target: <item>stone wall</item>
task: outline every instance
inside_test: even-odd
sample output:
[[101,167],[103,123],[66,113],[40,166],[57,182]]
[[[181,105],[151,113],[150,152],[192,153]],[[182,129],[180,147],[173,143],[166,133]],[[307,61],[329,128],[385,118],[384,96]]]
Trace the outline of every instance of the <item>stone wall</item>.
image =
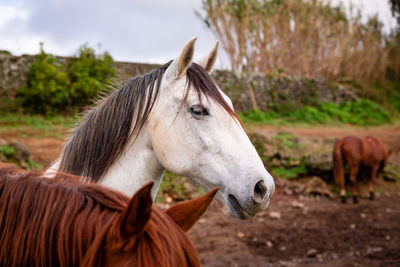
[[[257,106],[262,110],[268,110],[272,102],[278,105],[285,103],[296,104],[309,104],[316,101],[321,102],[329,102],[352,101],[357,99],[357,95],[352,91],[340,85],[333,84],[329,84],[321,78],[307,79],[284,77],[269,77],[257,74],[248,75],[247,77],[241,76],[229,71],[217,70],[213,72],[213,77],[222,90],[224,90],[231,98],[237,111],[246,111],[253,108],[253,104],[250,97],[249,88],[254,91]],[[12,99],[14,99],[19,88],[27,83],[27,73],[30,65],[34,60],[35,56],[29,55],[15,56],[5,53],[0,53],[0,108],[7,108]],[[118,74],[124,77],[129,76],[134,76],[138,74],[146,73],[160,65],[152,64],[133,63],[123,62],[116,62],[115,65]],[[61,64],[65,63],[66,58],[58,57],[57,59]]]
[[272,103],[279,105],[285,104],[294,105],[302,104],[305,105],[317,102],[333,102],[337,103],[343,101],[353,101],[359,98],[354,92],[343,86],[338,84],[329,84],[322,78],[309,79],[289,77],[275,77],[256,74],[247,75],[247,77],[241,76],[229,71],[216,70],[213,74],[215,80],[222,90],[223,90],[229,95],[233,102],[236,110],[243,111],[247,111],[253,109],[253,104],[250,97],[250,89],[254,92],[256,104],[259,109],[264,111],[269,109]]

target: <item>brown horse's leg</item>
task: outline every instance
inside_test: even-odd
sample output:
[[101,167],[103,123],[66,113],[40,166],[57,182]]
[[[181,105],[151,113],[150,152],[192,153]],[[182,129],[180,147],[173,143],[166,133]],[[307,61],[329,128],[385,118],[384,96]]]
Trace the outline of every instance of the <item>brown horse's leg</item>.
[[341,177],[339,185],[341,190],[340,191],[341,199],[342,203],[346,203],[346,196],[345,181],[345,177],[343,177],[345,176]]
[[371,168],[369,184],[370,200],[373,200],[375,196],[374,193],[374,186],[375,182],[378,172],[379,168],[379,164],[373,164],[375,165]]
[[354,203],[358,203],[357,190],[357,176],[359,169],[359,165],[357,164],[351,164],[350,167],[350,181],[352,189],[353,201]]

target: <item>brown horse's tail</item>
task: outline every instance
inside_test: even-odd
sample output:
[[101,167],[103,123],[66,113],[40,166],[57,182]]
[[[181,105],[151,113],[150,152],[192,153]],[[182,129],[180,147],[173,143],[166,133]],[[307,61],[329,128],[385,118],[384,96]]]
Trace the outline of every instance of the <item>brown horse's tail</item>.
[[342,139],[340,139],[335,142],[333,153],[333,169],[334,179],[338,186],[339,185],[340,186],[344,179],[344,165],[342,155],[342,147],[343,143]]

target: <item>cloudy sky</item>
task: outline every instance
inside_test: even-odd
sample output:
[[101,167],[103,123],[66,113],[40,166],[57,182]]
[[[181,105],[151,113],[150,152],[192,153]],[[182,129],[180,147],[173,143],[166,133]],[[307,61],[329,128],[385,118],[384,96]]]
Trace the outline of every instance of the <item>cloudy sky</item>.
[[[156,63],[163,63],[178,55],[185,42],[194,36],[198,37],[195,55],[200,56],[204,54],[212,47],[216,40],[214,36],[204,26],[194,12],[201,9],[201,0],[53,0],[0,0],[0,50],[7,50],[17,55],[25,53],[34,54],[39,51],[39,42],[44,42],[45,51],[58,55],[73,55],[81,44],[87,43],[101,52],[109,51],[116,60]],[[371,14],[378,11],[380,19],[385,23],[387,30],[394,25],[387,0],[352,0],[354,4],[361,7],[365,14]],[[220,56],[218,66],[227,66],[227,60]],[[342,0],[347,6],[350,0]],[[333,0],[334,4],[341,0]]]

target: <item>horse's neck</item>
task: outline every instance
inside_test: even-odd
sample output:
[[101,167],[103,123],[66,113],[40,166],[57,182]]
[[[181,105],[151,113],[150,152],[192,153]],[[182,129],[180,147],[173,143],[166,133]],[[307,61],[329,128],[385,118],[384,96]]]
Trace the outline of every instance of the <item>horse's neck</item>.
[[134,143],[128,145],[118,160],[114,162],[99,182],[107,187],[112,188],[125,194],[130,197],[145,184],[150,181],[154,181],[154,185],[152,189],[152,195],[154,200],[162,180],[164,169],[158,160],[154,152],[151,148],[147,135],[146,135],[143,130]]
[[[114,162],[100,180],[99,183],[123,193],[130,197],[132,197],[136,191],[149,181],[153,181],[154,185],[152,188],[152,196],[154,201],[162,180],[165,169],[159,162],[154,152],[149,144],[148,139],[144,133],[141,133],[133,144],[129,144],[120,157],[116,162]],[[59,169],[60,159],[58,159],[46,172],[46,176],[51,178],[54,177],[54,173]]]

